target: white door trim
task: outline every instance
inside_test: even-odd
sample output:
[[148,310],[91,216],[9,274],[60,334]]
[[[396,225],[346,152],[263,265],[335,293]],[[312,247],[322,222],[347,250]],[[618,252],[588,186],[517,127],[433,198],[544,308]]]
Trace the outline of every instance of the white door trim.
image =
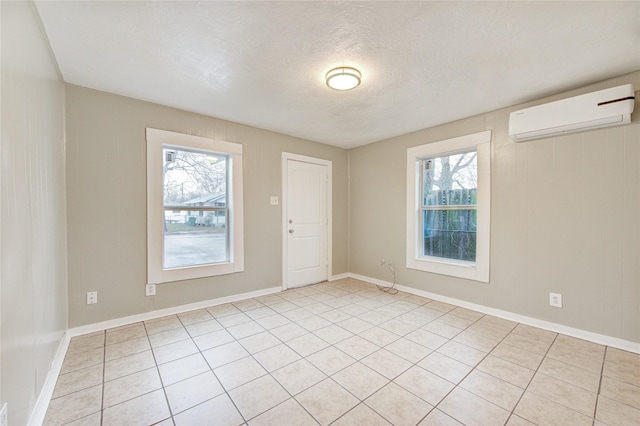
[[326,195],[327,199],[326,202],[328,226],[327,231],[327,258],[328,262],[327,269],[327,280],[332,276],[332,161],[285,152],[282,152],[282,161],[281,165],[282,173],[282,203],[281,207],[282,221],[281,231],[282,235],[282,286],[283,290],[288,290],[288,225],[287,221],[288,203],[288,169],[287,164],[289,160],[293,160],[327,167],[327,178],[328,178]]

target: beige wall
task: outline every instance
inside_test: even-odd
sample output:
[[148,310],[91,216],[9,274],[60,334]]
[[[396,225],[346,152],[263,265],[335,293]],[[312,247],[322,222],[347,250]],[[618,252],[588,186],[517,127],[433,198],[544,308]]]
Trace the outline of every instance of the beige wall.
[[0,2],[1,17],[1,171],[1,217],[0,224],[1,246],[0,278],[1,310],[1,388],[0,405],[8,402],[9,425],[26,424],[42,388],[60,341],[67,326],[66,243],[64,156],[64,85],[59,77],[56,63],[51,56],[36,13],[30,2]]
[[[517,144],[508,137],[508,116],[511,111],[536,104],[627,83],[640,89],[640,71],[615,79],[537,102],[489,113],[387,140],[350,151],[350,272],[388,281],[392,278],[379,261],[384,258],[395,263],[399,284],[481,305],[640,343],[640,108],[637,101],[631,125]],[[405,269],[406,148],[484,130],[493,130],[492,153],[491,282],[487,284]],[[562,293],[564,306],[560,309],[549,307],[549,292]]]
[[[383,257],[395,264],[400,284],[482,305],[636,342],[640,341],[639,202],[640,127],[636,112],[632,125],[516,144],[507,136],[508,112],[527,106],[629,82],[640,88],[640,71],[620,78],[528,104],[493,112],[347,151],[250,127],[75,86],[67,85],[69,289],[70,323],[72,327],[198,301],[277,286],[281,283],[280,207],[269,206],[269,195],[280,195],[280,154],[285,151],[328,159],[334,161],[333,274],[349,272],[389,281],[389,272],[378,264]],[[145,163],[144,128],[148,126],[237,142],[245,146],[246,271],[240,274],[161,285],[156,297],[144,297],[145,270]],[[488,129],[493,130],[492,182],[491,282],[484,284],[405,269],[405,186],[406,148]],[[548,306],[548,292],[563,293],[564,307],[556,310]],[[98,305],[85,305],[85,293],[96,289],[99,293]]]
[[[278,286],[282,284],[281,227],[281,206],[270,206],[270,195],[281,196],[281,153],[285,151],[333,161],[333,275],[347,272],[348,203],[347,184],[347,151],[337,148],[103,92],[67,85],[67,190],[69,269],[69,318],[72,327],[220,297]],[[145,297],[146,271],[146,168],[145,127],[152,127],[244,144],[245,271],[236,274],[158,285],[156,297]],[[98,305],[86,305],[86,292],[98,290]]]
[[[70,85],[63,86],[32,4],[23,2],[0,2],[2,56],[0,97],[1,101],[0,286],[0,405],[9,402],[9,424],[25,424],[40,392],[64,329],[179,305],[281,285],[281,208],[269,205],[269,195],[281,195],[281,153],[285,151],[333,161],[333,274],[350,272],[389,281],[390,276],[379,263],[381,257],[395,263],[400,284],[507,311],[640,343],[640,107],[632,125],[515,145],[507,136],[508,113],[516,108],[497,111],[399,137],[349,151],[170,108]],[[156,297],[145,297],[146,269],[146,189],[144,128],[149,126],[244,144],[245,273],[161,285]],[[487,129],[493,130],[492,171],[491,283],[483,284],[405,269],[405,186],[406,148]],[[629,82],[640,88],[640,72],[555,97],[569,96]],[[549,291],[563,293],[565,308],[555,310],[547,305]],[[99,291],[98,305],[85,305],[86,291]],[[66,181],[65,185],[65,94],[67,127]],[[67,295],[67,254],[70,284]]]

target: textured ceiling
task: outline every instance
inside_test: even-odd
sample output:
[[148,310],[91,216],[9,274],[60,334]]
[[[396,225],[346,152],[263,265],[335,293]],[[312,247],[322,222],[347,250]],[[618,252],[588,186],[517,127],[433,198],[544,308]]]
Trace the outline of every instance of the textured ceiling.
[[[623,2],[283,2],[145,2],[41,1],[35,2],[65,81],[345,148],[354,147],[567,90],[640,69],[640,1]],[[364,74],[360,88],[340,93],[325,87],[324,76],[329,69],[343,65],[356,67]]]

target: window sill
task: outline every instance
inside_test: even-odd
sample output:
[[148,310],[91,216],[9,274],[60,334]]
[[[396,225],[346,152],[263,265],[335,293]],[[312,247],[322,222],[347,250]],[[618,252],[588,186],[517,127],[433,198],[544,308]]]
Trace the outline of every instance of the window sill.
[[481,268],[474,262],[459,261],[443,259],[434,260],[422,258],[415,258],[413,259],[407,259],[406,267],[412,269],[460,278],[483,282],[489,282],[489,272],[487,268]]
[[236,263],[221,263],[219,264],[194,266],[169,269],[164,269],[158,274],[150,277],[150,283],[159,284],[170,282],[180,281],[222,275],[226,275],[243,271],[243,266]]
[[415,259],[416,261],[423,262],[436,263],[446,265],[464,267],[476,267],[476,262],[457,260],[431,256],[426,256]]

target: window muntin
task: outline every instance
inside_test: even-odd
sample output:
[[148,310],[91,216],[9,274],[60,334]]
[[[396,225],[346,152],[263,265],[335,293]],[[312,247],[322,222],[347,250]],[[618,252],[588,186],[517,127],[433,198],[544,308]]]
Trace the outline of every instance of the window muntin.
[[147,128],[147,259],[148,283],[160,283],[233,273],[244,271],[244,261],[242,145],[195,136]]
[[[485,282],[489,282],[490,225],[491,130],[409,148],[407,154],[406,264],[407,268]],[[475,173],[475,186],[473,177]]]
[[477,154],[475,149],[467,152],[444,155],[439,157],[420,159],[419,163],[421,187],[421,213],[420,217],[423,241],[421,245],[423,257],[437,257],[474,262],[476,258],[477,200]]

